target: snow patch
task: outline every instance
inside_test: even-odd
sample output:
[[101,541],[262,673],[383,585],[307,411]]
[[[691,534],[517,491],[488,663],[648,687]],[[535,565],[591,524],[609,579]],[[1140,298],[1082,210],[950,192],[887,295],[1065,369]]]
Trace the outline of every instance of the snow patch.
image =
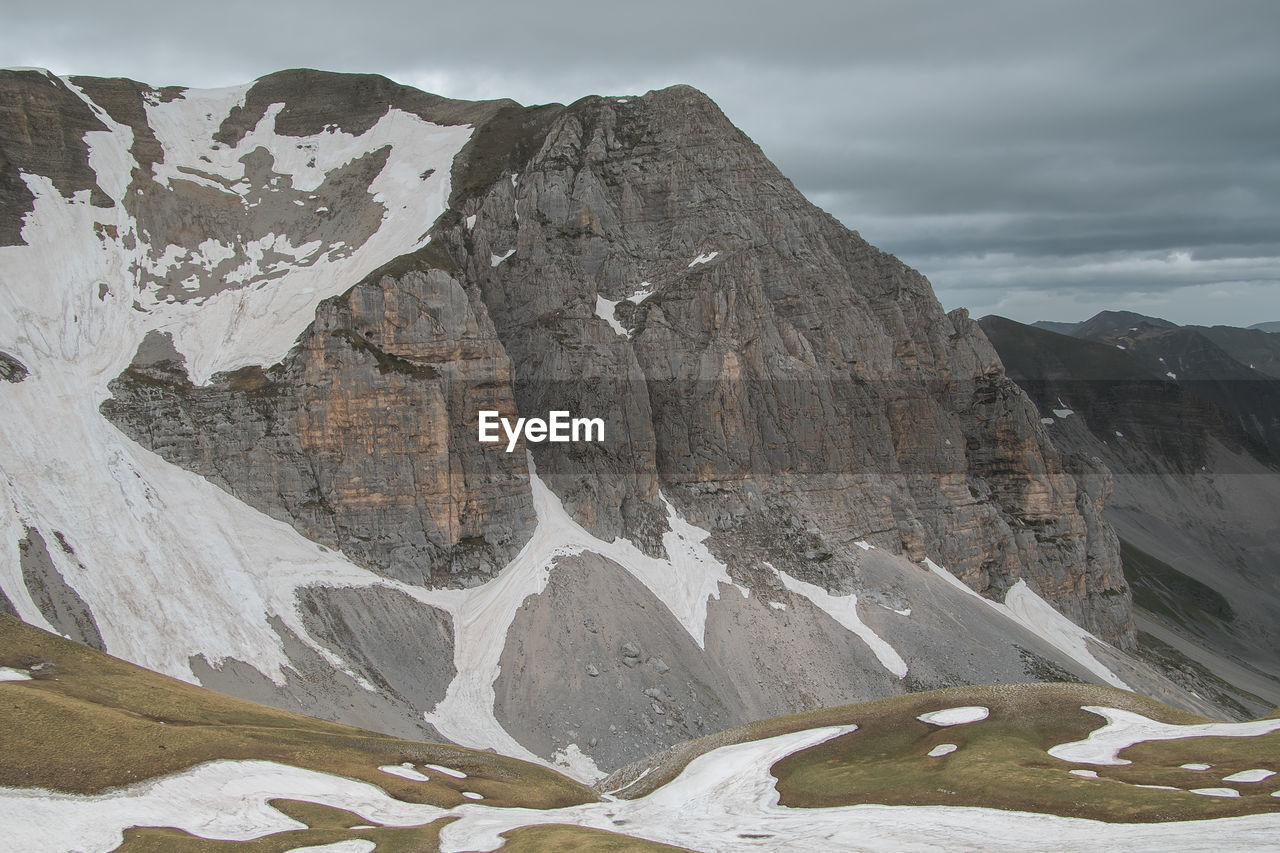
[[287,853],[372,853],[376,848],[376,843],[370,840],[354,839],[315,846],[293,848]]
[[495,268],[505,261],[515,253],[515,249],[513,248],[501,255],[493,254],[492,253],[490,259],[491,267]]
[[429,777],[414,769],[411,765],[407,766],[401,765],[384,765],[377,768],[382,772],[413,781],[424,782],[429,782]]
[[1102,642],[1055,610],[1028,587],[1021,579],[1008,591],[1004,604],[992,601],[978,594],[944,568],[926,558],[925,564],[934,573],[962,592],[979,600],[1040,637],[1108,684],[1128,690],[1128,686],[1088,651],[1087,641]]
[[478,801],[484,799],[483,795],[476,792],[466,791],[461,792],[462,796],[469,799]]
[[955,744],[946,743],[948,744],[939,744],[929,751],[928,757],[940,757],[948,755],[956,751],[959,747]]
[[0,667],[0,682],[23,681],[32,680],[32,677],[28,671],[7,667]]
[[1054,418],[1045,417],[1047,418],[1041,418],[1040,421],[1043,425],[1051,425],[1056,422]]
[[1062,408],[1064,409],[1053,409],[1052,411],[1057,418],[1064,419],[1074,414],[1074,410]]
[[1097,779],[1098,777],[1098,772],[1093,770],[1083,769],[1073,769],[1069,771],[1070,774],[1084,778]]
[[863,641],[870,649],[883,667],[897,678],[904,678],[908,671],[907,665],[899,653],[862,621],[857,612],[857,596],[853,594],[845,596],[834,596],[820,587],[792,577],[766,563],[769,568],[773,568],[778,577],[788,589],[806,598]]
[[1223,782],[1254,783],[1261,782],[1275,775],[1275,771],[1263,769],[1251,769],[1249,770],[1241,771],[1223,778]]
[[1191,771],[1206,771],[1210,769],[1212,765],[1204,763],[1189,763],[1179,766],[1183,769]]
[[424,764],[423,766],[427,768],[458,779],[464,779],[468,778],[468,774],[459,770],[441,765],[435,764]]
[[1006,594],[1005,605],[1016,619],[1056,647],[1066,652],[1101,679],[1112,686],[1126,690],[1130,687],[1091,654],[1086,641],[1100,642],[1091,634],[1073,623],[1032,591],[1023,580],[1019,580]]
[[1189,793],[1206,796],[1229,798],[1236,798],[1240,797],[1239,791],[1230,788],[1214,787],[1206,788],[1188,789]]
[[1177,380],[1177,374],[1171,371],[1167,371],[1165,375],[1172,380]]
[[276,798],[306,801],[353,812],[376,825],[417,826],[449,814],[441,808],[396,800],[371,784],[267,761],[213,761],[170,776],[98,795],[74,795],[38,789],[0,788],[0,813],[23,816],[20,821],[7,821],[5,841],[11,848],[31,853],[61,853],[68,850],[113,850],[123,842],[123,830],[133,826],[170,826],[211,840],[248,841],[273,833],[307,828],[269,805],[268,801]]
[[476,223],[477,219],[477,215],[473,214],[466,217],[465,222],[467,230],[473,229]]
[[630,338],[630,332],[618,322],[615,316],[615,309],[619,301],[609,300],[597,293],[595,311],[596,316],[606,321],[615,333],[623,337]]
[[1120,751],[1140,742],[1206,737],[1251,737],[1264,735],[1280,729],[1280,720],[1275,719],[1236,723],[1170,724],[1153,720],[1131,711],[1099,706],[1082,706],[1082,710],[1099,715],[1107,721],[1104,726],[1094,731],[1084,740],[1057,745],[1048,750],[1049,755],[1067,762],[1101,765],[1125,765],[1133,763],[1117,756]]
[[687,265],[691,268],[696,265],[707,263],[717,257],[720,251],[714,251],[704,254],[700,254]]
[[867,542],[862,540],[857,540],[854,544],[862,550],[867,551],[874,550],[875,546],[872,545]]
[[989,709],[982,706],[964,706],[929,712],[918,716],[917,719],[928,724],[944,727],[967,724],[984,720],[989,716]]
[[557,768],[576,779],[592,784],[609,775],[601,770],[591,757],[582,752],[576,743],[571,743],[566,747],[555,752],[552,757],[552,764]]
[[638,290],[625,299],[635,304],[640,304],[654,293],[654,289],[653,285],[646,281],[641,282]]

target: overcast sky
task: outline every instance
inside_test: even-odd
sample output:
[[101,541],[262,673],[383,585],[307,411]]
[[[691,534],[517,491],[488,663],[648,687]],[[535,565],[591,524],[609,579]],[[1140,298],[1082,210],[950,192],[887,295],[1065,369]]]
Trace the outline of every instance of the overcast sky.
[[1104,308],[1127,308],[1185,323],[1250,324],[1280,318],[1280,3],[1275,0],[1048,2],[1029,0],[702,2],[399,2],[388,0],[179,4],[64,1],[6,10],[0,33],[0,66],[37,65],[59,73],[133,77],[155,85],[230,86],[288,66],[374,73],[452,97],[568,102],[587,94],[630,94],[683,81],[706,91],[809,197],[875,244],[926,273],[944,305],[1021,319],[1081,320]]

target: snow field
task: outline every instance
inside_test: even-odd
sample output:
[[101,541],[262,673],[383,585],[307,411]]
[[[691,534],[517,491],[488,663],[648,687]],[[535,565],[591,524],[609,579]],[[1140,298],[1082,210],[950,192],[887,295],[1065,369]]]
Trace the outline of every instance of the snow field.
[[27,853],[63,853],[70,850],[110,851],[121,844],[123,831],[132,826],[171,826],[209,839],[245,842],[272,833],[306,828],[269,805],[268,800],[277,798],[301,800],[347,810],[379,825],[414,826],[430,822],[448,813],[439,807],[402,802],[367,783],[266,761],[214,761],[160,779],[95,795],[71,795],[36,789],[0,789],[0,814],[21,815],[23,819],[6,821],[6,842]]
[[1130,691],[1130,687],[1094,657],[1087,647],[1087,641],[1102,642],[1055,610],[1020,580],[1008,590],[1003,604],[984,598],[942,567],[926,557],[925,564],[935,574],[966,594],[976,598],[1011,620],[1037,635],[1078,663],[1109,685]]
[[990,712],[988,708],[981,706],[964,706],[928,712],[920,715],[916,718],[923,723],[944,727],[966,724],[986,720]]
[[[25,590],[14,544],[28,527],[63,533],[76,554],[49,549],[57,569],[93,611],[109,652],[161,672],[193,682],[187,658],[201,655],[215,665],[228,657],[244,660],[279,684],[288,661],[268,618],[278,616],[305,640],[310,640],[293,612],[293,589],[306,582],[364,586],[378,579],[127,440],[97,412],[109,382],[125,368],[148,330],[170,331],[197,384],[217,370],[278,361],[314,317],[317,302],[349,287],[382,262],[423,245],[423,229],[444,210],[452,158],[470,136],[469,127],[439,127],[393,109],[360,138],[331,129],[308,139],[280,138],[273,132],[277,104],[234,149],[213,142],[212,135],[229,110],[242,103],[246,87],[206,92],[191,90],[169,103],[147,102],[147,113],[166,158],[153,169],[160,184],[196,179],[181,166],[231,180],[244,176],[243,156],[262,144],[276,152],[276,167],[297,189],[317,186],[327,172],[371,151],[390,145],[387,165],[368,190],[387,207],[381,228],[348,257],[285,270],[263,286],[183,303],[157,301],[154,292],[137,292],[135,267],[175,262],[186,250],[148,245],[121,203],[131,181],[133,131],[89,104],[109,130],[85,135],[100,186],[118,202],[112,209],[91,207],[85,192],[68,202],[45,177],[22,175],[36,199],[22,231],[28,246],[0,247],[0,341],[32,371],[25,382],[6,388],[6,416],[0,424],[0,538],[0,579],[24,621],[49,628]],[[206,240],[200,250],[209,261],[223,257],[229,248]],[[329,650],[312,643],[327,660],[352,674]],[[182,519],[182,536],[174,536],[174,518]],[[153,602],[166,601],[163,616]]]
[[1107,721],[1105,725],[1094,731],[1084,740],[1057,745],[1047,751],[1051,756],[1067,762],[1100,765],[1125,765],[1133,763],[1117,756],[1120,751],[1140,742],[1205,737],[1254,737],[1280,730],[1280,720],[1275,719],[1236,723],[1211,723],[1179,725],[1163,723],[1126,710],[1097,706],[1081,706],[1083,710],[1099,715]]
[[899,653],[862,621],[857,612],[857,596],[853,594],[845,596],[834,596],[821,587],[795,578],[767,564],[773,570],[787,589],[804,597],[864,642],[873,653],[882,666],[892,675],[900,679],[905,677],[909,667]]
[[[850,724],[803,731],[716,749],[697,757],[672,781],[641,799],[605,801],[546,811],[468,804],[449,809],[404,803],[365,783],[263,761],[216,761],[161,779],[93,796],[57,794],[45,791],[0,789],[0,814],[23,814],[23,821],[9,836],[22,850],[41,853],[71,849],[101,851],[114,849],[128,826],[174,826],[210,839],[247,840],[302,826],[268,805],[272,798],[303,800],[354,812],[374,824],[411,827],[446,817],[458,818],[441,830],[441,849],[447,853],[496,850],[502,845],[501,833],[527,825],[562,824],[596,828],[706,851],[768,850],[807,853],[815,849],[932,851],[953,850],[1017,851],[1040,848],[1045,837],[1054,837],[1054,850],[1089,851],[1100,849],[1272,850],[1280,813],[1186,823],[1122,824],[991,809],[930,806],[853,806],[829,808],[791,808],[780,806],[771,767],[784,757],[857,730]],[[1194,793],[1223,797],[1239,795],[1232,789],[1204,788]],[[325,845],[316,849],[355,850],[354,846]],[[1084,777],[1095,771],[1071,771]]]

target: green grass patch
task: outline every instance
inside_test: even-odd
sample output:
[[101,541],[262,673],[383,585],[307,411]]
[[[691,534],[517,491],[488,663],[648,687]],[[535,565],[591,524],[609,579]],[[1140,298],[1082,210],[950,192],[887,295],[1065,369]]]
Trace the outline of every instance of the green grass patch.
[[[850,707],[848,721],[860,725],[857,731],[787,757],[773,766],[783,806],[826,807],[870,803],[892,805],[947,805],[996,808],[1127,823],[1203,819],[1280,811],[1280,801],[1269,796],[1274,787],[1225,783],[1220,780],[1234,770],[1256,768],[1258,751],[1278,755],[1276,737],[1212,738],[1139,744],[1120,755],[1134,764],[1114,767],[1067,763],[1046,754],[1050,746],[1082,739],[1105,723],[1101,717],[1080,709],[1085,703],[1125,708],[1167,722],[1183,724],[1202,720],[1116,690],[1108,697],[1084,697],[1063,685],[1020,685],[987,693],[946,697],[949,703],[986,705],[992,711],[986,720],[942,729],[914,719],[920,712],[948,706],[938,694],[920,694],[872,709],[862,706]],[[1137,785],[1167,785],[1175,787],[1234,787],[1246,794],[1239,799],[1210,798],[1179,791],[1144,789]],[[1223,773],[1194,773],[1177,768],[1188,761],[1222,762]],[[942,743],[957,744],[958,750],[947,756],[929,758],[928,751]],[[1098,779],[1076,777],[1068,772],[1076,768],[1097,771]]]
[[506,853],[546,853],[553,850],[559,853],[657,853],[681,851],[688,853],[688,848],[677,847],[599,829],[553,824],[521,827],[501,834],[506,841],[501,849]]

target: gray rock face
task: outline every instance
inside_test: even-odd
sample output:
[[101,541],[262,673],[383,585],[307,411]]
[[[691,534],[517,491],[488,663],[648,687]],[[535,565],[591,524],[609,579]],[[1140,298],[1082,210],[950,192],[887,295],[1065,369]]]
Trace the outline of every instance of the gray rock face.
[[[25,537],[18,543],[23,579],[32,600],[48,623],[66,636],[101,651],[105,650],[101,635],[90,608],[62,576],[50,555],[47,544],[38,530],[27,527]],[[74,559],[74,554],[59,534],[54,537],[69,559]],[[13,606],[6,599],[10,612]]]
[[37,71],[0,70],[0,246],[22,245],[21,230],[24,215],[33,209],[34,198],[21,173],[48,177],[61,195],[69,199],[82,190],[88,192],[90,204],[110,208],[114,202],[96,185],[96,176],[88,163],[88,149],[84,141],[84,133],[107,129],[85,103],[61,81]]
[[1064,467],[1023,393],[1007,378],[981,331],[963,312],[944,314],[922,276],[872,247],[806,201],[704,95],[683,86],[626,100],[589,98],[565,109],[541,134],[541,145],[505,179],[461,204],[459,219],[443,218],[436,231],[468,280],[476,285],[515,367],[515,398],[523,415],[561,408],[606,418],[608,440],[600,445],[532,446],[540,471],[580,521],[605,540],[624,535],[652,549],[663,526],[656,497],[659,485],[691,519],[712,529],[727,561],[770,561],[837,590],[855,573],[849,546],[860,538],[944,563],[978,591],[998,595],[1020,577],[1089,629],[1124,646],[1133,641],[1114,541],[1096,514],[1104,489],[1084,490]]
[[224,659],[212,664],[199,655],[190,660],[191,671],[203,686],[263,704],[413,740],[442,741],[439,733],[423,719],[421,710],[407,703],[403,697],[395,693],[369,691],[348,674],[339,670],[279,621],[274,619],[273,628],[280,637],[291,664],[284,671],[284,684],[277,685],[249,664],[233,659]]
[[[670,744],[744,723],[732,681],[702,653],[684,628],[640,583],[612,562],[593,554],[558,559],[543,593],[528,598],[516,617],[500,662],[500,675],[494,684],[496,719],[533,752],[547,756],[574,743],[602,767],[618,767]],[[587,666],[596,667],[598,676],[590,676]],[[668,670],[657,667],[659,657]]]
[[243,500],[368,567],[401,580],[438,586],[473,583],[506,564],[528,537],[533,518],[523,454],[493,453],[475,441],[476,409],[512,410],[508,362],[481,308],[475,310],[457,279],[414,258],[397,270],[377,273],[342,297],[322,304],[314,323],[285,361],[268,369],[250,367],[217,377],[207,386],[193,387],[170,344],[154,333],[144,341],[131,368],[115,381],[102,412],[133,438],[173,462],[201,474]]
[[299,608],[308,632],[328,648],[342,650],[345,658],[359,675],[375,685],[381,694],[388,694],[417,710],[419,716],[433,709],[442,699],[455,674],[452,624],[447,614],[417,602],[404,593],[389,588],[371,587],[348,589],[313,587],[299,591]]

